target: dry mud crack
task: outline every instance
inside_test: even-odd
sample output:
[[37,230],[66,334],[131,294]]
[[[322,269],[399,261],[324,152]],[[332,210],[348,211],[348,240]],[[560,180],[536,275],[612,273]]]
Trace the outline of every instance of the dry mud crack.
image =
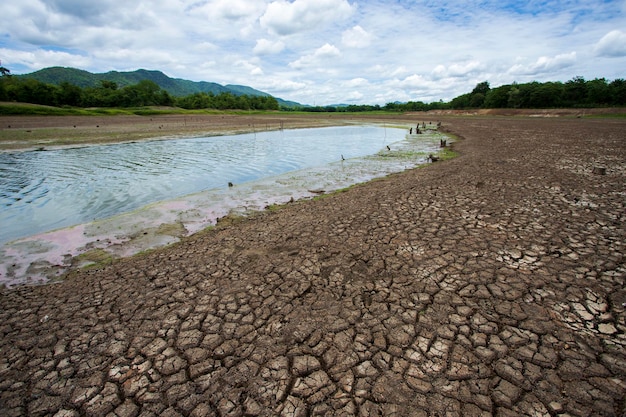
[[[612,120],[499,118],[443,118],[444,127],[464,138],[455,145],[461,157],[375,181],[322,200],[299,202],[211,232],[197,234],[172,247],[118,262],[103,269],[77,273],[57,284],[4,291],[0,296],[0,416],[64,416],[314,416],[457,416],[623,416],[626,411],[626,267],[624,261],[626,234],[626,121]],[[594,174],[594,166],[605,167],[605,175]]]

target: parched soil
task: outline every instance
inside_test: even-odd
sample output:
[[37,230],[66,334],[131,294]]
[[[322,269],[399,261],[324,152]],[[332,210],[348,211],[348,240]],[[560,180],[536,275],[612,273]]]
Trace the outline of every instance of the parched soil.
[[180,243],[95,270],[75,272],[59,284],[6,290],[0,294],[0,415],[222,416],[377,416],[520,416],[623,416],[626,412],[626,226],[626,121],[605,119],[442,116],[443,128],[461,138],[454,145],[460,157],[380,179],[322,199],[301,201],[186,238]]

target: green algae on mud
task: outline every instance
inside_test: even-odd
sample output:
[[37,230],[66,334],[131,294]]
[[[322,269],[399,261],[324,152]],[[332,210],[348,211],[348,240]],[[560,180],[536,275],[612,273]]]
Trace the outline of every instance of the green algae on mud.
[[71,265],[76,268],[85,269],[93,268],[102,266],[110,264],[114,259],[113,255],[101,248],[94,248],[78,255],[72,258]]
[[441,161],[445,161],[451,159],[452,159],[458,156],[458,152],[456,152],[453,148],[447,147],[441,149],[437,154]]

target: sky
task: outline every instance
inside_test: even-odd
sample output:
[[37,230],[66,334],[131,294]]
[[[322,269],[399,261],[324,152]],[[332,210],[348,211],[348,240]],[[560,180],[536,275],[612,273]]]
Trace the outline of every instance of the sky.
[[565,82],[579,76],[589,80],[603,77],[610,81],[626,77],[626,0],[206,0],[20,0],[0,2],[0,62],[14,74],[24,74],[52,66],[74,67],[96,73],[142,69],[159,70],[174,78],[249,86],[283,99],[311,105],[352,104],[384,104],[391,102],[450,100],[473,89],[479,82],[488,81],[492,88],[511,83],[558,81]]

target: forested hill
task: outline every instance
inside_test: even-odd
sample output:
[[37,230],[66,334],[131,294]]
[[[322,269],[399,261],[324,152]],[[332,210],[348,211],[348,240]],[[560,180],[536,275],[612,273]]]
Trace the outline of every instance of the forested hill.
[[[93,73],[75,68],[59,67],[50,67],[29,74],[15,75],[16,77],[31,78],[44,83],[56,85],[66,82],[83,88],[99,86],[103,80],[116,83],[120,87],[131,86],[145,80],[151,81],[170,94],[175,97],[183,97],[198,93],[212,93],[216,95],[223,93],[228,93],[238,96],[242,95],[257,96],[272,96],[269,94],[246,86],[234,85],[228,85],[224,86],[216,83],[203,81],[198,82],[170,77],[160,71],[140,69],[135,71],[127,72],[112,71],[104,73]],[[299,103],[291,102],[276,98],[280,105],[299,106]]]

